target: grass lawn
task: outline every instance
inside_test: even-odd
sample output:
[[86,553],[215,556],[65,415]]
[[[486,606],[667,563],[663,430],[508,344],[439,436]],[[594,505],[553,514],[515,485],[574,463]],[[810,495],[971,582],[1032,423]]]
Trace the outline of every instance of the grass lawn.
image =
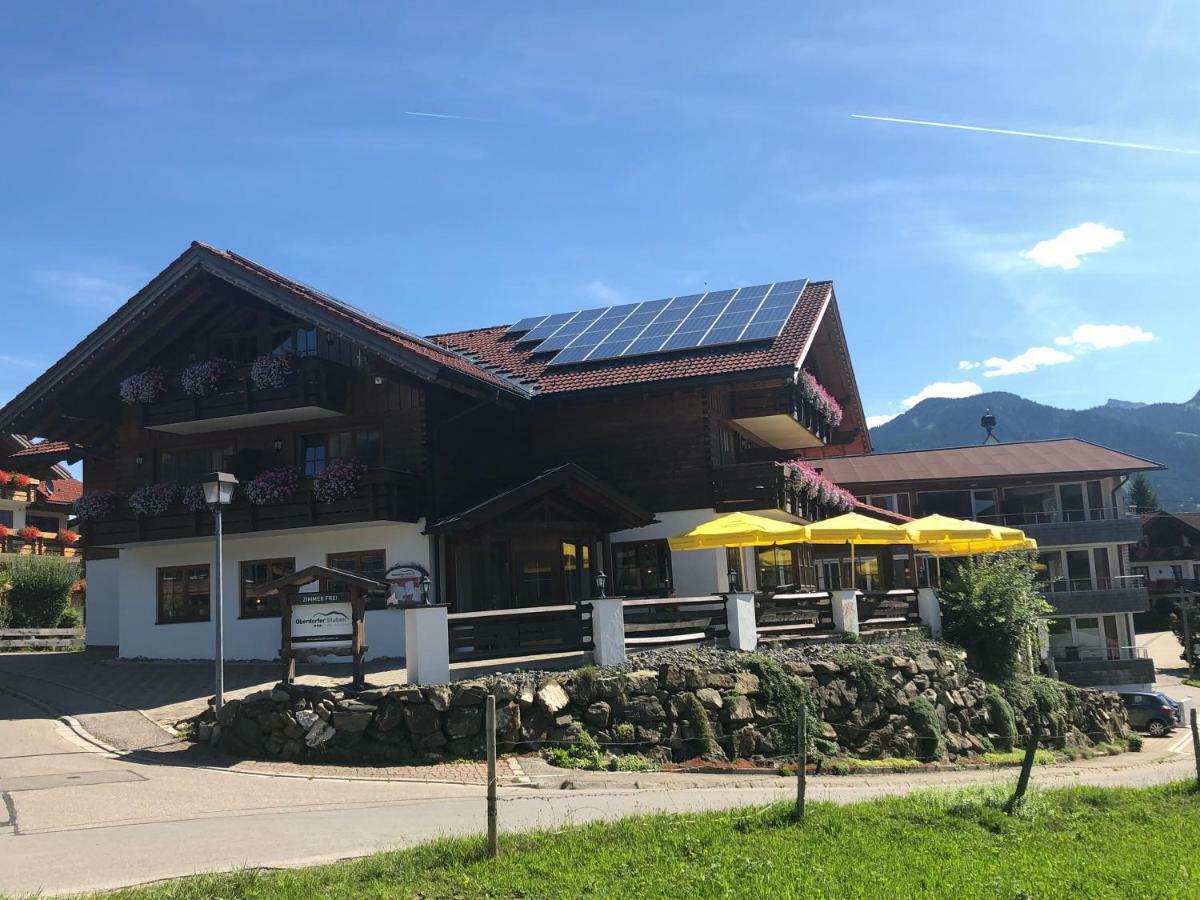
[[571,828],[552,833],[501,836],[502,857],[496,862],[483,859],[481,839],[450,840],[337,865],[305,870],[198,877],[119,893],[119,897],[141,900],[168,898],[457,898],[466,897],[525,898],[870,897],[1087,897],[1198,897],[1200,888],[1200,794],[1186,785],[1143,789],[1078,788],[1031,793],[1015,818],[1000,809],[1006,794],[996,789],[930,793],[845,806],[812,804],[804,823],[791,822],[787,805],[725,813],[656,816]]

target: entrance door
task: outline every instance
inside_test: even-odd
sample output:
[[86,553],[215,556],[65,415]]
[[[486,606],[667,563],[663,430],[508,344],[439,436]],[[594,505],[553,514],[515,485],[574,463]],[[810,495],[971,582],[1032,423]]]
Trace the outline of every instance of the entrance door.
[[1093,581],[1090,554],[1087,550],[1069,550],[1066,552],[1067,574],[1070,590],[1074,591],[1093,590]]

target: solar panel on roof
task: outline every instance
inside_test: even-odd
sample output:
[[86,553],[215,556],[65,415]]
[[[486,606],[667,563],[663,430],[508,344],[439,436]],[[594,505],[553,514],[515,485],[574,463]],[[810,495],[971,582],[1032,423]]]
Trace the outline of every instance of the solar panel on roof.
[[537,344],[531,350],[537,354],[555,354],[547,364],[553,366],[606,359],[621,358],[772,339],[780,335],[808,281],[796,280],[634,303],[522,319],[506,331],[517,336],[519,345]]

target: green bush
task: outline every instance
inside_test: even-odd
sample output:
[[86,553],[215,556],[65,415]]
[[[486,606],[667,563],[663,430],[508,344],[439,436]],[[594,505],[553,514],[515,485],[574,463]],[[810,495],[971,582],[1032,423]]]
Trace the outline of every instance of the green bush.
[[683,702],[686,709],[685,719],[692,727],[694,734],[692,741],[692,752],[697,756],[703,757],[718,756],[720,749],[715,738],[707,712],[699,698],[693,692],[683,695]]
[[628,754],[615,757],[608,761],[608,770],[616,772],[632,772],[649,771],[659,768],[658,764],[647,757],[637,754]]
[[72,606],[68,606],[64,611],[55,627],[60,628],[79,628],[83,626],[83,620],[79,610]]
[[1016,724],[1013,708],[1004,697],[996,686],[989,684],[985,698],[985,707],[990,717],[992,729],[996,735],[994,743],[995,748],[1002,752],[1008,752],[1013,750],[1016,733]]
[[846,631],[842,633],[840,640],[841,644],[858,644],[862,643],[862,638],[858,633]]
[[989,680],[1002,681],[1013,677],[1022,671],[1022,660],[1034,645],[1041,620],[1052,611],[1041,595],[1036,582],[1036,557],[1031,552],[997,554],[970,558],[959,567],[940,595],[946,639],[963,647],[967,654],[969,665]]
[[1143,748],[1144,743],[1142,737],[1138,734],[1134,732],[1131,732],[1126,738],[1126,747],[1129,752],[1140,752]]
[[917,734],[917,757],[924,761],[935,761],[941,759],[945,752],[945,743],[940,719],[932,703],[923,696],[917,696],[910,701],[908,715],[909,724]]
[[767,707],[774,711],[779,720],[772,730],[772,739],[777,749],[795,748],[798,723],[801,709],[807,709],[807,752],[819,753],[820,749],[816,743],[817,737],[820,733],[822,720],[819,707],[807,688],[799,679],[791,675],[773,658],[758,654],[750,654],[745,659],[746,665],[759,680],[760,696]]
[[69,606],[72,586],[79,576],[79,565],[72,559],[49,556],[18,556],[10,564],[11,587],[7,595],[11,626],[21,628],[56,628]]
[[834,659],[843,669],[852,674],[853,681],[856,683],[860,697],[864,699],[877,699],[885,695],[892,686],[887,677],[885,670],[878,664],[869,659],[846,652],[835,654]]

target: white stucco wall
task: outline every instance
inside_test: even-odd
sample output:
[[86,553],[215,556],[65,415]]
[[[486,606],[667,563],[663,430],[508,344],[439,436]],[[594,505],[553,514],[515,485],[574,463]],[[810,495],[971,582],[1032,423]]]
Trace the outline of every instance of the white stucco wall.
[[86,643],[90,646],[117,646],[119,639],[119,574],[120,558],[114,559],[90,560],[86,564],[87,587],[85,604],[86,610]]
[[[281,636],[279,618],[239,619],[239,562],[294,556],[298,570],[314,564],[324,565],[328,553],[385,549],[387,566],[402,562],[417,562],[429,568],[429,538],[421,533],[424,523],[375,523],[327,528],[295,529],[268,534],[227,536],[224,547],[224,640],[226,660],[277,659]],[[122,550],[119,560],[120,656],[130,658],[212,659],[214,632],[213,621],[156,625],[156,572],[159,567],[213,563],[213,540],[195,540],[134,546]],[[404,624],[401,610],[375,610],[366,612],[367,658],[404,656]]]
[[[711,550],[672,551],[671,557],[674,591],[677,596],[704,596],[729,590],[725,549]],[[685,532],[716,517],[717,513],[712,509],[657,512],[658,524],[612,533],[610,537],[612,543],[664,539]]]

